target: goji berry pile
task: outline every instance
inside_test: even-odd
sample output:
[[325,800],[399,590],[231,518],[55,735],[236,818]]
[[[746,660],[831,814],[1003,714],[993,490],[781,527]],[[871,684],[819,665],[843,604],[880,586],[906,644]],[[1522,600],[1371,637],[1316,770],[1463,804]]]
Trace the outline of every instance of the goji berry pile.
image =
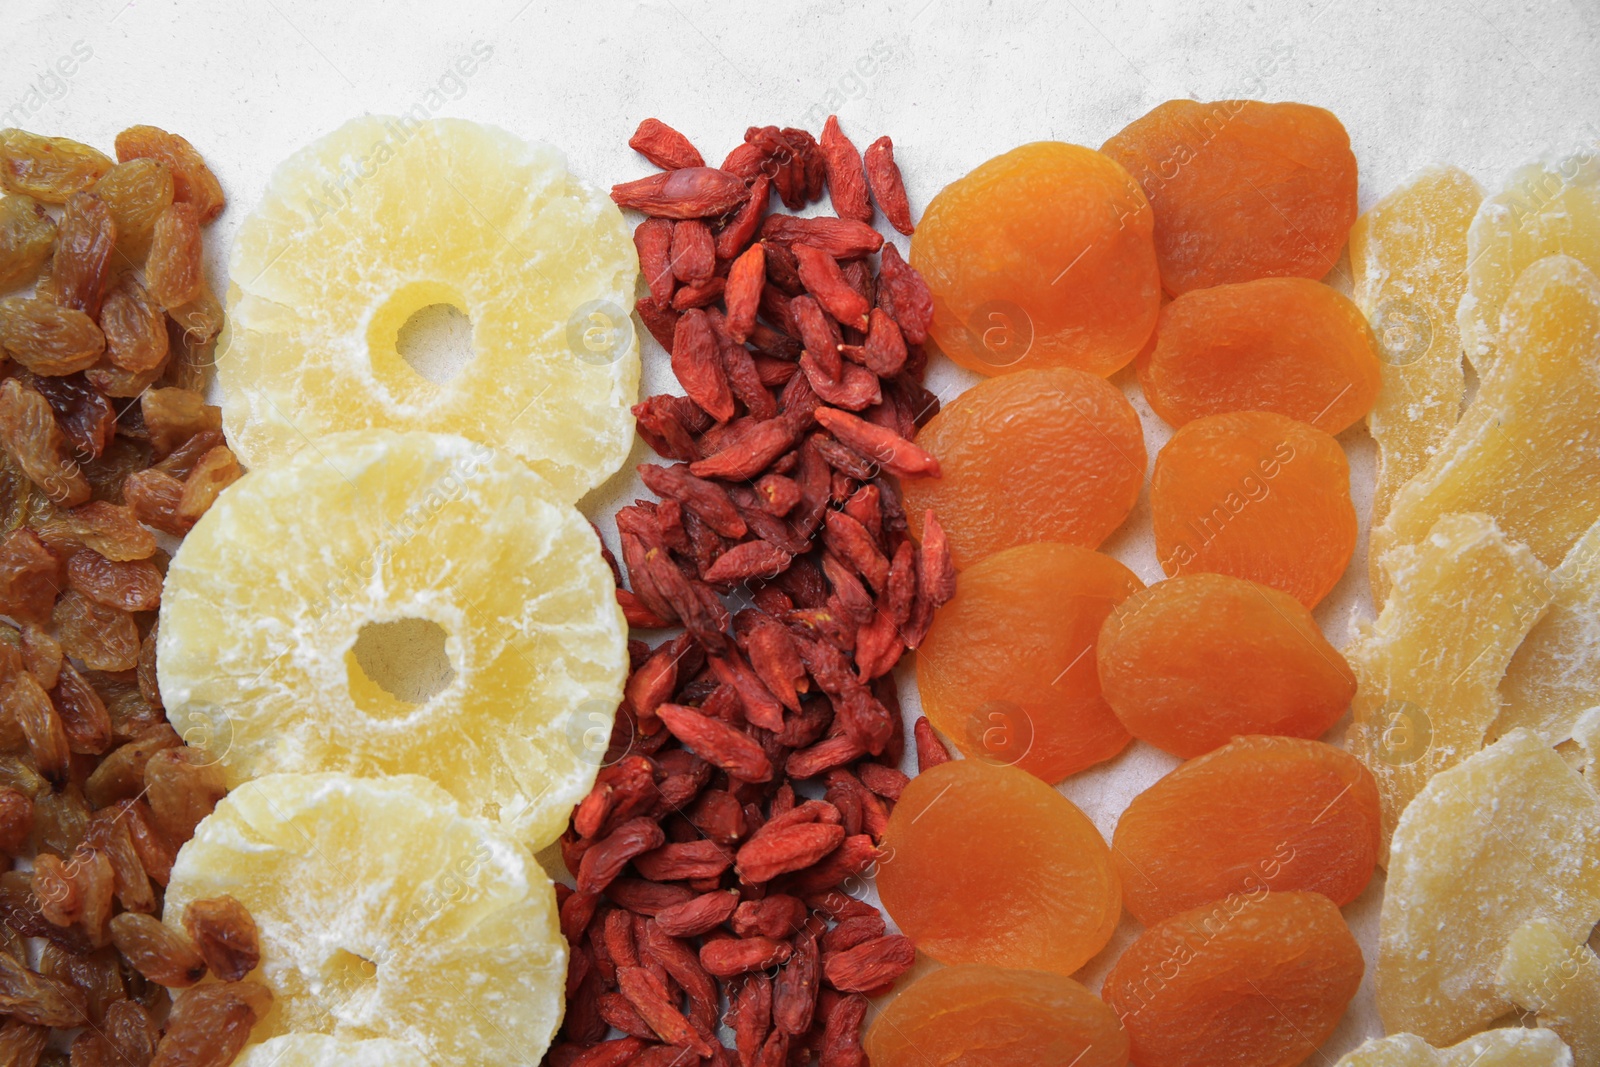
[[[923,384],[932,301],[925,283],[872,225],[875,203],[900,232],[912,232],[910,210],[888,137],[873,143],[864,160],[831,117],[818,140],[804,130],[757,127],[714,169],[681,133],[648,118],[629,143],[664,171],[612,189],[615,202],[648,215],[634,234],[650,295],[638,305],[640,319],[667,351],[686,396],[654,395],[635,407],[640,434],[667,463],[638,468],[655,500],[637,500],[616,515],[627,585],[617,595],[635,629],[685,628],[654,647],[633,640],[633,667],[603,770],[560,844],[577,886],[560,888],[562,930],[572,946],[565,1031],[546,1061],[554,1067],[627,1063],[863,1066],[860,1032],[869,996],[886,990],[913,964],[914,948],[857,896],[906,777],[898,770],[906,738],[891,671],[954,592],[955,574],[941,529],[930,512],[921,546],[911,540],[893,475],[938,474],[935,460],[909,441],[939,405]],[[793,212],[829,194],[835,216],[767,215],[772,192]],[[921,763],[949,758],[924,721],[915,735]],[[733,1030],[735,1051],[721,1045],[719,1022]]]

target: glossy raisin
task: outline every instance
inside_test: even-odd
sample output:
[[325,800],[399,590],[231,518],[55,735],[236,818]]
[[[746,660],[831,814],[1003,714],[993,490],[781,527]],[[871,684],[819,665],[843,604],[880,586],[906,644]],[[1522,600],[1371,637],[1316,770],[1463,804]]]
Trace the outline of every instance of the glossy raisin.
[[48,260],[57,234],[56,224],[40,202],[29,196],[11,195],[0,198],[0,294],[33,284]]
[[202,239],[199,218],[193,206],[187,203],[174,203],[162,212],[156,223],[145,268],[147,286],[152,296],[166,308],[182,307],[198,297],[203,283]]
[[128,612],[101,604],[70,588],[57,601],[53,615],[57,635],[66,653],[93,670],[114,671],[135,670],[138,662],[140,641],[136,623]]
[[113,743],[113,726],[104,704],[96,691],[70,662],[63,662],[57,683],[51,694],[53,703],[60,718],[72,751],[79,754],[98,755],[105,753]]
[[151,757],[145,768],[147,798],[156,828],[170,841],[180,844],[192,837],[196,825],[211,812],[227,791],[221,767],[204,751],[185,746],[160,751]]
[[160,306],[132,275],[125,275],[106,297],[99,321],[105,340],[105,356],[116,368],[137,375],[159,370],[168,358],[170,344],[164,314]]
[[219,183],[200,155],[186,139],[153,126],[132,126],[118,134],[115,145],[118,160],[123,162],[138,158],[151,158],[165,163],[171,170],[174,183],[174,201],[193,205],[202,224],[211,222],[226,207],[226,199]]
[[152,159],[133,159],[113,166],[92,190],[107,204],[117,225],[118,250],[134,265],[142,263],[148,253],[156,219],[173,202],[174,184],[171,170],[162,162]]
[[76,460],[85,463],[99,456],[113,437],[115,430],[115,411],[108,400],[90,387],[82,374],[59,377],[24,375],[23,381],[46,399],[71,447]]
[[56,557],[32,531],[24,528],[15,530],[0,543],[0,611],[14,618],[41,622],[48,619],[62,583],[61,567]]
[[110,934],[113,943],[139,973],[149,980],[170,988],[187,988],[206,975],[206,964],[198,949],[186,934],[149,915],[135,912],[124,912],[110,920]]
[[154,536],[140,525],[137,515],[131,508],[99,501],[93,501],[78,507],[57,512],[37,526],[39,537],[63,556],[78,548],[88,548],[112,560],[147,559],[155,554],[157,546]]
[[0,130],[0,184],[7,192],[23,194],[51,204],[65,204],[73,194],[89,189],[114,166],[112,161],[94,148],[66,138],[40,136],[16,129]]
[[140,521],[158,530],[177,536],[185,535],[192,524],[181,518],[178,513],[183,494],[183,482],[162,471],[151,469],[133,474],[124,483],[124,497]]
[[150,560],[112,561],[89,549],[74,554],[67,565],[68,585],[101,604],[128,612],[153,611],[159,608],[163,577],[159,569]]
[[244,906],[233,897],[224,895],[216,898],[196,900],[189,903],[183,912],[183,924],[213,974],[223,981],[237,981],[253,970],[260,963],[260,947],[256,924]]
[[41,774],[54,783],[66,781],[70,762],[70,745],[62,722],[47,693],[30,674],[21,673],[12,677],[0,690],[0,706],[11,719],[20,725],[34,764]]
[[240,478],[243,472],[234,454],[224,445],[212,449],[202,457],[186,480],[177,512],[179,520],[191,523],[197,521],[210,507],[222,490]]
[[219,407],[206,404],[204,397],[196,391],[174,388],[150,389],[140,399],[145,424],[150,436],[150,443],[157,454],[164,455],[174,450],[195,434],[207,430],[221,430],[221,411]]
[[116,239],[116,225],[109,209],[94,193],[76,193],[69,201],[60,222],[58,239],[48,278],[41,288],[42,295],[48,295],[56,304],[83,312],[92,319],[97,318],[109,279]]

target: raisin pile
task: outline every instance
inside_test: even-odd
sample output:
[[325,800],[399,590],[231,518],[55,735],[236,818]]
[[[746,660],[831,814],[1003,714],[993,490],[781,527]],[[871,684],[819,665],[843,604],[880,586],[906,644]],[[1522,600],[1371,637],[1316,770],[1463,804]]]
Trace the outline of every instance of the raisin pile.
[[[242,470],[223,440],[219,409],[204,402],[205,379],[224,312],[204,278],[202,230],[226,205],[220,184],[190,142],[154,127],[136,125],[116,137],[116,162],[88,145],[6,128],[0,136],[0,294],[0,349],[0,699],[0,917],[0,1062],[27,1067],[41,1063],[88,1065],[191,1067],[231,1063],[270,997],[262,986],[240,982],[260,958],[255,925],[239,902],[226,897],[189,904],[179,928],[161,923],[162,897],[177,851],[225,792],[221,769],[200,750],[187,747],[166,720],[156,677],[156,622],[168,556],[157,533],[180,538]],[[218,979],[173,1008],[168,989],[192,986],[208,974]],[[28,938],[44,941],[35,966],[29,968]]]

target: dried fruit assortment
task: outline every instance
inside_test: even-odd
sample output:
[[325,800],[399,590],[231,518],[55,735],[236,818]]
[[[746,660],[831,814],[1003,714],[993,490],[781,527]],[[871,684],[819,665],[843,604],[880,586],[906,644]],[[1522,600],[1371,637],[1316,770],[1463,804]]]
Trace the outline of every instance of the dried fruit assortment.
[[[117,163],[85,144],[0,130],[0,291],[0,342],[9,358],[0,387],[0,500],[4,509],[0,559],[0,697],[7,723],[0,773],[0,848],[33,868],[0,874],[4,920],[0,965],[7,1019],[0,1032],[7,1063],[48,1062],[51,1031],[69,1031],[72,1063],[227,1063],[271,1004],[271,994],[245,981],[261,960],[257,926],[228,886],[179,901],[164,898],[177,852],[226,791],[219,767],[169,726],[155,669],[156,621],[169,556],[151,530],[180,537],[240,471],[201,392],[222,314],[201,273],[202,229],[224,206],[220,186],[188,141],[153,127],[135,127],[117,138]],[[174,1008],[169,992],[204,980]],[[41,938],[42,952],[30,957],[23,938]]]

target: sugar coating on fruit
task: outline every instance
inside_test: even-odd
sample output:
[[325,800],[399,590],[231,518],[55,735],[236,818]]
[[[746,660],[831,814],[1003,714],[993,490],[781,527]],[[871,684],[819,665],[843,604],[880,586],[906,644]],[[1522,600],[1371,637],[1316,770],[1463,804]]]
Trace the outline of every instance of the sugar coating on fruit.
[[935,970],[900,990],[877,1017],[863,1041],[869,1062],[877,1067],[926,1067],[928,1050],[937,1048],[942,1067],[1037,1067],[1044,1064],[1072,1064],[1078,1067],[1123,1067],[1128,1061],[1128,1037],[1109,1007],[1077,982],[1059,974],[1004,969],[979,965],[958,965]]
[[1307,278],[1262,278],[1187,292],[1163,307],[1158,320],[1155,344],[1137,359],[1138,378],[1153,411],[1176,427],[1204,415],[1243,410],[1275,411],[1336,435],[1365,416],[1377,396],[1381,379],[1380,364],[1365,316],[1349,299],[1327,285]]
[[417,1049],[408,1044],[384,1038],[343,1039],[324,1034],[285,1034],[245,1048],[232,1067],[427,1067],[428,1061]]
[[1072,802],[1025,771],[969,757],[932,767],[911,780],[890,817],[876,880],[886,912],[921,951],[945,965],[973,964],[1071,975],[1103,948],[1114,932],[1121,910],[1120,887],[1107,846],[1094,825]]
[[[1453,512],[1482,512],[1493,516],[1509,536],[1528,545],[1546,566],[1555,567],[1600,514],[1600,278],[1576,259],[1552,255],[1523,271],[1504,305],[1500,355],[1482,375],[1477,395],[1423,470],[1397,493],[1387,519],[1372,531],[1370,551],[1378,559],[1392,547],[1422,540],[1440,516]],[[1380,603],[1388,590],[1374,587]]]
[[911,262],[924,276],[935,298],[932,335],[941,350],[961,366],[985,374],[1061,365],[1107,376],[1132,360],[1154,327],[1160,295],[1150,207],[1139,187],[1119,164],[1093,149],[1056,142],[1035,142],[995,157],[946,187],[928,204],[911,244]]
[[[311,437],[367,427],[454,433],[489,444],[532,465],[568,501],[574,501],[618,470],[632,445],[640,359],[630,318],[638,258],[620,212],[605,194],[572,178],[560,153],[547,145],[530,145],[502,130],[457,119],[434,119],[402,128],[403,120],[364,115],[299,151],[278,167],[258,208],[242,222],[231,252],[228,327],[217,361],[228,440],[250,468],[287,459]],[[426,378],[401,355],[400,336],[414,314],[442,303],[470,319],[471,355],[447,381]]]
[[1336,906],[1320,893],[1258,891],[1182,912],[1147,928],[1125,951],[1106,977],[1101,995],[1120,1018],[1131,1036],[1131,1061],[1143,1067],[1211,1067],[1222,1062],[1237,1067],[1292,1067],[1309,1057],[1333,1031],[1359,986],[1363,968],[1362,953]]
[[1436,1048],[1414,1034],[1403,1033],[1370,1040],[1341,1058],[1334,1067],[1573,1067],[1574,1057],[1558,1036],[1549,1031],[1510,1027],[1485,1031],[1448,1048]]
[[1181,427],[1158,453],[1151,481],[1152,524],[1158,556],[1165,574],[1220,573],[1255,581],[1289,593],[1309,608],[1321,600],[1343,575],[1356,545],[1357,522],[1349,491],[1349,466],[1340,444],[1325,432],[1277,413],[1252,411],[1205,416]]
[[1095,375],[1065,367],[1018,372],[981,382],[945,406],[917,434],[916,443],[939,459],[940,477],[902,479],[906,510],[918,537],[924,512],[932,508],[945,532],[958,568],[1007,547],[1048,540],[1096,548],[1125,520],[1138,498],[1147,464],[1140,418],[1121,390]]
[[1600,796],[1563,758],[1530,731],[1517,730],[1433,778],[1404,812],[1394,835],[1380,920],[1376,1005],[1388,1031],[1410,1031],[1438,1044],[1456,1041],[1512,1009],[1513,1004],[1498,983],[1497,970],[1511,936],[1529,920],[1545,918],[1568,938],[1586,938],[1600,916]]
[[[1349,246],[1355,300],[1370,322],[1381,360],[1382,387],[1366,420],[1378,450],[1372,516],[1373,526],[1382,522],[1399,487],[1420,472],[1459,418],[1465,383],[1456,311],[1466,288],[1467,232],[1484,194],[1474,179],[1456,167],[1431,167],[1387,195],[1357,220],[1350,233]],[[1368,564],[1376,572],[1376,559]]]
[[1600,521],[1575,543],[1559,566],[1549,573],[1552,601],[1513,655],[1500,686],[1502,708],[1491,734],[1497,736],[1517,727],[1532,729],[1552,745],[1576,736],[1573,729],[1580,715],[1600,704]]
[[1600,274],[1600,162],[1592,152],[1578,154],[1553,163],[1534,163],[1515,170],[1504,189],[1483,201],[1469,228],[1467,288],[1459,307],[1459,328],[1467,357],[1481,375],[1499,358],[1504,344],[1502,313],[1520,274],[1541,258],[1556,255],[1570,256]]
[[969,756],[1020,767],[1051,783],[1117,755],[1132,739],[1101,694],[1094,651],[1102,623],[1116,605],[1144,586],[1123,564],[1101,553],[1071,545],[1040,543],[1003,550],[972,565],[961,573],[955,597],[939,611],[917,655],[917,675],[924,711],[934,725]]
[[1482,514],[1445,515],[1422,543],[1393,550],[1383,562],[1395,590],[1376,620],[1362,627],[1345,653],[1359,680],[1347,744],[1375,775],[1383,799],[1385,844],[1403,811],[1433,775],[1477,753],[1500,712],[1499,686],[1514,653],[1549,603],[1551,592],[1546,569],[1526,547],[1508,538],[1494,520]]
[[373,430],[330,436],[286,462],[253,471],[221,495],[172,559],[163,596],[157,665],[168,716],[181,733],[220,762],[231,785],[268,772],[336,770],[363,776],[415,772],[439,782],[472,814],[500,820],[535,848],[554,840],[594,781],[628,666],[625,624],[615,601],[613,580],[588,521],[521,462],[459,437]]
[[1344,128],[1334,114],[1312,105],[1238,100],[1208,102],[1180,99],[1161,104],[1111,137],[1101,149],[1128,169],[1148,197],[1155,216],[1154,235],[1163,286],[1171,294],[1271,276],[1323,277],[1333,270],[1357,212],[1357,164]]
[[1522,1010],[1537,1013],[1538,1026],[1553,1031],[1567,1044],[1577,1064],[1600,1064],[1600,959],[1584,940],[1569,936],[1549,920],[1536,919],[1520,927],[1511,937],[1499,966],[1498,977],[1509,998]]
[[1361,763],[1348,753],[1318,741],[1257,735],[1236,738],[1229,744],[1183,764],[1134,798],[1120,818],[1113,839],[1113,855],[1129,912],[1145,926],[1229,895],[1300,890],[1319,892],[1341,906],[1354,900],[1370,882],[1380,842],[1380,810],[1376,784]]
[[1097,669],[1104,697],[1131,735],[1183,758],[1198,756],[1244,734],[1269,734],[1308,738],[1321,737],[1343,714],[1356,690],[1355,676],[1343,656],[1326,641],[1310,612],[1291,595],[1258,583],[1218,574],[1196,573],[1170,578],[1132,595],[1107,616],[1097,643]]
[[553,885],[528,850],[492,822],[463,815],[452,798],[430,781],[413,776],[358,780],[341,774],[271,775],[241,785],[222,800],[178,854],[166,895],[165,920],[175,927],[189,901],[229,894],[245,905],[258,926],[263,963],[249,978],[271,988],[274,1007],[253,1033],[258,1040],[286,1033],[316,1032],[347,1040],[385,1037],[420,1049],[430,1062],[491,1065],[540,1056],[558,1026],[563,1011],[567,947],[560,933]]

